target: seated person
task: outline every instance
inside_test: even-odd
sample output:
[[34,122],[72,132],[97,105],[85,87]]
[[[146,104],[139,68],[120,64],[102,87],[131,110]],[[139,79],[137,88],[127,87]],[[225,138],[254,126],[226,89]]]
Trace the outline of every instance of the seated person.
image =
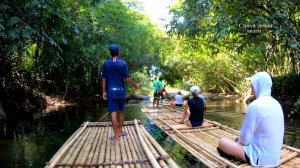
[[183,103],[183,96],[179,90],[177,95],[175,95],[174,100],[170,102],[170,106],[171,108],[175,108],[175,106],[177,106],[181,107]]
[[192,86],[190,91],[191,91],[192,98],[189,99],[186,104],[184,108],[184,113],[179,123],[181,124],[185,123],[187,125],[191,127],[195,127],[200,126],[203,124],[204,107],[205,108],[204,104],[203,99],[199,97],[198,93],[200,89],[196,86]]
[[256,98],[257,99],[250,103],[247,110],[246,117],[240,132],[239,140],[236,142],[230,140],[226,138],[221,138],[217,149],[220,154],[226,157],[227,156],[234,157],[243,161],[247,162],[253,166],[272,167],[278,166],[280,163],[280,159],[281,149],[283,144],[284,130],[284,120],[282,108],[278,101],[271,97],[271,92],[272,82],[271,78],[269,74],[265,72],[260,72],[250,77],[251,83],[252,95],[255,95]]
[[206,110],[206,102],[204,94],[203,96],[201,89],[199,92],[198,98],[199,97],[203,100],[204,106],[204,110]]

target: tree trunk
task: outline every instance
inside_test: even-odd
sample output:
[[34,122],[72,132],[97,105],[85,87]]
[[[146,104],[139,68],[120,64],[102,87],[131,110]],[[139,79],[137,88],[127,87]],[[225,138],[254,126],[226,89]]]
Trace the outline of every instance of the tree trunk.
[[4,109],[2,108],[2,104],[0,100],[0,120],[6,119],[6,115]]

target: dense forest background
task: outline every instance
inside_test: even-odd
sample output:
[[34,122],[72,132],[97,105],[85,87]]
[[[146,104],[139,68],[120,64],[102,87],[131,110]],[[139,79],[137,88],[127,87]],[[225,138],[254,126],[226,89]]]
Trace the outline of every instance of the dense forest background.
[[[0,4],[0,88],[1,99],[0,106],[9,115],[25,111],[45,108],[45,95],[61,95],[63,99],[92,97],[97,94],[101,95],[101,85],[99,72],[104,61],[109,58],[108,46],[113,43],[121,45],[121,58],[127,62],[133,79],[142,85],[142,90],[134,94],[148,94],[152,91],[151,82],[157,76],[163,77],[165,83],[174,87],[186,88],[194,84],[201,85],[204,91],[231,94],[241,94],[246,88],[245,78],[259,71],[266,71],[274,77],[274,96],[282,102],[290,112],[299,113],[300,102],[299,98],[300,90],[298,86],[300,82],[300,0],[275,0],[271,1],[259,0],[181,0],[169,9],[173,19],[165,26],[167,31],[162,30],[152,23],[147,16],[141,14],[141,7],[138,1],[132,0],[32,0],[2,0]],[[137,92],[129,89],[129,93]]]

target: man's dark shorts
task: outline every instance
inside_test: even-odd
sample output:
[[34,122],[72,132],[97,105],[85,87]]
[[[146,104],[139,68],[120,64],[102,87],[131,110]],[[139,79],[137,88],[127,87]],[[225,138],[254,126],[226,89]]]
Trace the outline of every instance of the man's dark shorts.
[[160,93],[154,93],[154,100],[160,100]]
[[124,111],[125,99],[108,99],[108,109],[109,113],[120,111]]
[[190,121],[190,122],[193,128],[194,127],[201,126],[203,123],[203,121]]
[[250,159],[246,153],[247,152],[243,152],[245,153],[245,156],[247,163],[251,165],[250,160]]

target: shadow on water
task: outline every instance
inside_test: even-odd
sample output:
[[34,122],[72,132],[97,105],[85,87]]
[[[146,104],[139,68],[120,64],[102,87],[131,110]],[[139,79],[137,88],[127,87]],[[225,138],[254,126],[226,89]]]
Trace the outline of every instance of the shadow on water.
[[[5,123],[5,130],[1,126],[0,137],[0,167],[3,168],[28,168],[26,167],[35,168],[44,167],[46,162],[50,160],[51,158],[61,146],[79,127],[84,121],[89,121],[93,122],[98,120],[108,112],[106,106],[90,105],[86,107],[66,108],[42,117],[42,114],[33,116],[22,116],[21,119]],[[142,113],[140,107],[149,104],[148,102],[142,102],[136,105],[128,105],[125,109],[125,120],[129,120],[138,119],[142,121],[145,127],[158,142],[181,167],[206,167],[199,162],[199,161],[167,135]],[[246,109],[239,104],[226,101],[220,102],[208,102],[208,108],[216,112],[207,113],[205,117],[210,120],[213,120],[238,130],[241,128],[245,115],[241,113]],[[300,148],[300,120],[286,119],[285,143],[295,147]],[[109,114],[101,121],[110,121]]]

